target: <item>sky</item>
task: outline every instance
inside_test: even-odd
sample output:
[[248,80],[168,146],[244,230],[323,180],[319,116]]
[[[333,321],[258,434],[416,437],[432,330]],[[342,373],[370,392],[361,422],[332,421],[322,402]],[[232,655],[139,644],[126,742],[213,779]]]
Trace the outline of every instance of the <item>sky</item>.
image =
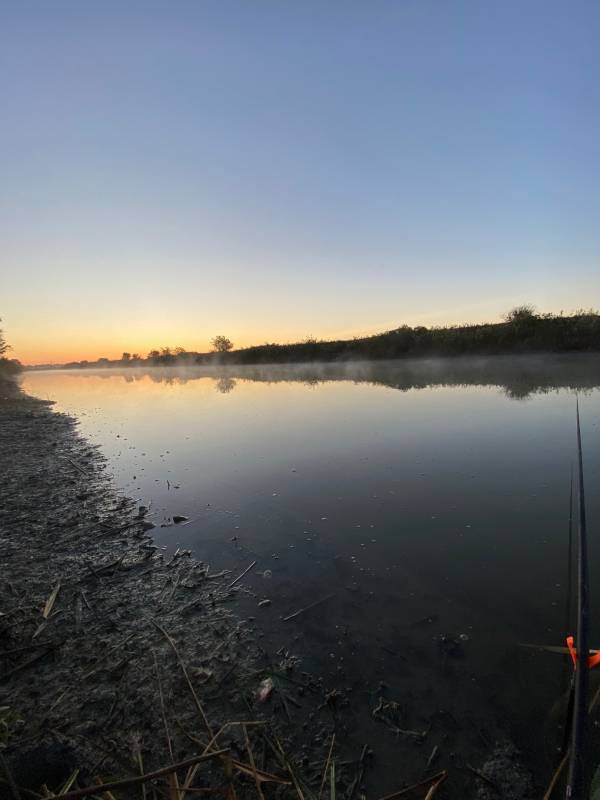
[[600,306],[600,5],[594,0],[481,0],[164,0],[81,2],[20,0],[0,4],[0,316],[14,355],[27,364],[89,359],[169,345],[204,351],[215,334],[228,335],[238,347],[263,342],[362,335],[409,324],[446,324],[496,320],[517,303],[532,303],[545,312]]

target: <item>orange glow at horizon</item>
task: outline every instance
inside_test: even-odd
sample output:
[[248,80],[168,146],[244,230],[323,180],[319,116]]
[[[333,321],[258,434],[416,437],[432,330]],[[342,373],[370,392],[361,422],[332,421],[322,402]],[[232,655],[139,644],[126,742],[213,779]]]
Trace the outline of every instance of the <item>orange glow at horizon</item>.
[[[209,336],[200,336],[186,327],[176,325],[171,333],[134,330],[117,334],[104,334],[95,328],[91,331],[84,325],[75,327],[71,322],[67,331],[54,330],[43,334],[34,332],[25,325],[22,331],[18,325],[7,326],[6,337],[13,347],[7,356],[20,360],[25,365],[60,364],[87,360],[93,362],[101,358],[120,359],[123,352],[138,353],[145,358],[151,350],[167,346],[173,348],[181,346],[187,351],[206,353],[211,351],[211,340],[215,334],[225,334],[233,341],[235,349],[275,342],[280,344],[303,341],[309,334],[323,340],[340,339],[373,335],[399,326],[400,322],[390,322],[361,328],[347,328],[313,332],[308,325],[303,331],[280,328],[278,332],[254,330],[249,328],[236,330],[226,324]],[[455,321],[438,317],[423,317],[407,318],[406,324],[452,325]],[[480,315],[472,319],[462,319],[466,323],[483,321]]]
[[[380,302],[377,308],[364,308],[356,303],[340,304],[326,314],[305,304],[300,312],[292,306],[292,299],[286,297],[287,307],[261,308],[239,313],[217,304],[198,310],[182,302],[167,309],[162,305],[127,304],[122,301],[119,307],[90,307],[69,303],[59,309],[50,304],[34,306],[23,298],[19,314],[5,314],[0,325],[12,349],[8,355],[19,360],[25,365],[60,364],[85,360],[93,362],[101,358],[119,360],[123,352],[138,353],[144,357],[153,349],[182,347],[190,352],[210,353],[212,337],[226,335],[237,349],[269,343],[287,343],[303,341],[309,336],[325,340],[348,339],[381,333],[405,323],[409,325],[443,326],[501,321],[504,312],[523,300],[519,295],[503,300],[498,298],[471,305],[447,305],[427,303],[395,309],[395,302]],[[538,310],[560,312],[558,304],[539,302]]]

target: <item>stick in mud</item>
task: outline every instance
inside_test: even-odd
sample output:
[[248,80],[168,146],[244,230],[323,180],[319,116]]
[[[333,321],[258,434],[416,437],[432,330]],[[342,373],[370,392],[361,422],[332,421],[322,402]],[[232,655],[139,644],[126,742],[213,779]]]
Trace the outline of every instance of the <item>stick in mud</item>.
[[335,742],[335,733],[333,733],[331,743],[328,754],[324,770],[321,784],[318,797],[318,800],[320,800],[322,795],[331,758]]
[[260,800],[265,800],[264,796],[258,776],[251,746],[246,725],[242,725],[242,729],[244,734],[245,744],[248,755],[249,762],[251,766],[256,787]]
[[425,771],[430,770],[428,769],[432,766],[431,765],[438,755],[439,749],[438,745],[435,745],[428,759],[426,764]]
[[257,561],[255,559],[245,570],[228,585],[227,589],[230,589],[249,572],[250,569],[256,565]]
[[48,619],[60,590],[61,584],[60,579],[54,588],[51,593],[46,602],[43,610],[42,615],[44,619]]
[[379,799],[382,800],[394,800],[405,795],[413,792],[418,789],[434,784],[437,788],[442,782],[446,780],[448,774],[446,770],[444,770],[418,783],[413,784]]
[[193,757],[179,762],[153,772],[143,775],[103,784],[97,784],[77,790],[54,796],[55,800],[78,800],[90,795],[97,795],[118,789],[141,784],[162,777],[172,774],[178,769],[191,766],[206,761],[211,760],[229,755],[230,749],[223,749],[212,753]]
[[491,787],[496,791],[500,790],[499,789],[498,785],[479,770],[467,763],[465,768],[470,771],[474,775],[485,783]]
[[213,733],[211,727],[202,705],[197,695],[189,677],[186,666],[172,638],[168,633],[156,620],[152,620],[153,623],[164,636],[170,645],[174,652],[181,668],[193,698],[197,709],[198,710],[209,735],[212,739]]
[[293,619],[305,612],[308,611],[332,598],[335,595],[332,593],[312,603],[307,606],[302,608],[283,618],[283,622],[288,621]]

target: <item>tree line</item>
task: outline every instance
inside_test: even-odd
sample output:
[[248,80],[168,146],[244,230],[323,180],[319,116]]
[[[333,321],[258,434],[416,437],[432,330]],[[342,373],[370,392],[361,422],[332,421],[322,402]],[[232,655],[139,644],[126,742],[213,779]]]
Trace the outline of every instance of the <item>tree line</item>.
[[94,362],[82,361],[61,365],[70,368],[122,366],[135,367],[160,366],[164,367],[221,364],[253,364],[349,361],[354,360],[376,360],[406,358],[558,352],[600,352],[600,314],[593,310],[581,310],[569,315],[562,314],[538,313],[532,305],[521,305],[509,311],[501,322],[440,327],[410,326],[404,325],[384,333],[347,340],[319,340],[310,336],[300,342],[285,344],[268,343],[235,350],[232,340],[221,334],[212,340],[212,351],[205,353],[185,350],[181,347],[164,347],[152,350],[145,356],[135,353],[124,352],[120,359],[101,358]]
[[22,369],[22,364],[16,359],[7,358],[11,347],[6,341],[3,330],[0,328],[0,378],[18,374]]
[[579,311],[571,315],[538,314],[533,306],[524,305],[511,310],[500,323],[475,324],[443,327],[402,326],[384,333],[350,340],[318,341],[312,338],[293,344],[267,344],[235,351],[226,355],[224,362],[242,364],[352,360],[374,360],[408,358],[555,352],[585,352],[600,351],[600,315],[595,311]]

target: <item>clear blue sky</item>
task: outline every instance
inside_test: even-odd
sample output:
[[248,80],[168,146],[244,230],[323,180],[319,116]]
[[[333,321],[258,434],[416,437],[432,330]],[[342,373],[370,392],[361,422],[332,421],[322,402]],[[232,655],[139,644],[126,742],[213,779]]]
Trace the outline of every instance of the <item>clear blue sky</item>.
[[239,343],[361,333],[419,321],[436,324],[493,319],[518,302],[532,302],[545,311],[600,305],[600,6],[599,2],[406,0],[385,1],[229,0],[78,2],[14,0],[0,8],[0,90],[2,99],[0,204],[0,314],[16,355],[28,361],[107,355],[169,343],[202,350],[215,333],[226,333]]

